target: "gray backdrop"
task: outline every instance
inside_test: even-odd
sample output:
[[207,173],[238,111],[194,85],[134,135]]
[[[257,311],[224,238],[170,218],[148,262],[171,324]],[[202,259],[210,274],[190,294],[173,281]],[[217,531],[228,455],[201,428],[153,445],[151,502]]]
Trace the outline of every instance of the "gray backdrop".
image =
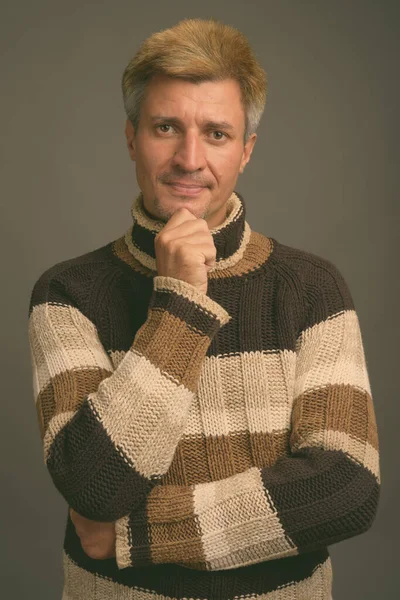
[[248,36],[269,77],[269,94],[253,157],[237,187],[247,200],[249,224],[255,229],[282,242],[326,257],[338,266],[348,282],[359,314],[378,423],[383,487],[378,516],[369,532],[333,546],[334,600],[397,599],[395,579],[398,569],[398,419],[398,325],[399,273],[398,212],[399,114],[399,2],[363,0],[278,1],[254,0],[250,2],[206,0],[196,9],[188,2],[99,1],[19,0],[1,5],[1,190],[2,356],[1,452],[2,462],[1,598],[61,599],[62,575],[61,557],[67,505],[55,489],[45,468],[34,403],[27,332],[28,299],[35,280],[46,268],[59,261],[87,252],[120,236],[130,226],[130,204],[138,189],[125,144],[120,80],[123,69],[145,37],[186,17],[215,17],[240,28]]

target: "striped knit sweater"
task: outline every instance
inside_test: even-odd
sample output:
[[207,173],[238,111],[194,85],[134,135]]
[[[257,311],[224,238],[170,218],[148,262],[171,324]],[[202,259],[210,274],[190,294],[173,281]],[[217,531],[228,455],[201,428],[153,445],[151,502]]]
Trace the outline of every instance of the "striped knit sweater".
[[377,428],[358,318],[348,287],[337,268],[326,259],[286,245],[252,230],[245,218],[245,201],[235,192],[228,201],[226,221],[211,231],[217,252],[215,267],[209,271],[207,295],[179,279],[157,275],[153,238],[164,225],[144,212],[141,194],[132,202],[132,225],[120,238],[84,255],[57,264],[43,272],[33,287],[29,310],[29,331],[35,399],[46,464],[54,484],[70,507],[91,520],[116,522],[116,557],[104,560],[90,559],[83,550],[67,510],[64,550],[64,600],[157,600],[209,599],[330,600],[333,574],[327,546],[367,531],[376,515],[380,485]]

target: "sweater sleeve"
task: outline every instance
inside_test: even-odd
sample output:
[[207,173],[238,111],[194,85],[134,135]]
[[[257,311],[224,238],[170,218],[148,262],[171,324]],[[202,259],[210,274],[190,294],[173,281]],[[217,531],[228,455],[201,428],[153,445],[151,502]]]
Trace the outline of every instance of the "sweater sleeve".
[[65,289],[65,285],[45,272],[36,282],[32,292],[29,313],[29,338],[33,375],[34,394],[44,452],[44,460],[55,486],[72,508],[89,519],[100,521],[114,521],[137,507],[168,469],[187,420],[191,402],[197,386],[201,365],[212,338],[231,317],[224,308],[189,284],[171,277],[155,276],[146,320],[136,334],[131,346],[115,369],[99,338],[95,325],[77,306]]
[[119,568],[157,563],[174,563],[200,570],[229,569],[315,550],[365,532],[371,525],[376,513],[379,498],[380,480],[377,428],[359,323],[347,285],[334,267],[323,273],[320,282],[311,288],[307,321],[297,338],[295,379],[290,436],[290,453],[265,468],[254,467],[222,480],[185,486],[155,486],[139,510],[119,519],[116,524],[116,558]]

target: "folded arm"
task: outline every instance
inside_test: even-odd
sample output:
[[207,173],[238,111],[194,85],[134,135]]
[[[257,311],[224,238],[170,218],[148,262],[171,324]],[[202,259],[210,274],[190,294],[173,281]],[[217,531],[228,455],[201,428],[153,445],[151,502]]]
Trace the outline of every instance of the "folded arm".
[[45,462],[55,485],[71,507],[82,516],[98,521],[113,521],[136,509],[169,468],[177,445],[185,427],[190,406],[198,381],[201,365],[212,338],[231,317],[222,307],[192,286],[174,278],[156,276],[147,319],[137,333],[131,346],[115,369],[100,340],[95,326],[69,297],[64,285],[45,272],[33,287],[29,312],[29,336],[33,373],[33,386],[44,451]]
[[366,531],[374,519],[378,503],[380,482],[377,428],[358,318],[343,278],[334,268],[331,273],[327,273],[310,301],[307,321],[298,338],[294,395],[289,455],[280,457],[273,466],[254,468],[222,480],[189,486],[155,486],[140,509],[124,516],[116,522],[116,558],[119,568],[148,565],[154,563],[176,563],[199,570],[229,569],[318,549]]

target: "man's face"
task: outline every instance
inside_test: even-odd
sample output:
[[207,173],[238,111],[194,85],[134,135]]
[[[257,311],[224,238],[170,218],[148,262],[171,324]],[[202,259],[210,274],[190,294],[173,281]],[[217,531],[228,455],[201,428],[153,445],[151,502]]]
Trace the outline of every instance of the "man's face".
[[149,214],[165,223],[180,207],[187,207],[196,217],[206,219],[210,229],[222,223],[226,216],[226,203],[234,189],[239,174],[249,160],[256,138],[254,133],[244,145],[245,118],[239,84],[232,79],[194,83],[157,74],[149,82],[141,107],[138,131],[134,131],[131,121],[127,120],[125,130],[130,156],[136,163],[136,172],[138,184],[143,193],[144,207]]

